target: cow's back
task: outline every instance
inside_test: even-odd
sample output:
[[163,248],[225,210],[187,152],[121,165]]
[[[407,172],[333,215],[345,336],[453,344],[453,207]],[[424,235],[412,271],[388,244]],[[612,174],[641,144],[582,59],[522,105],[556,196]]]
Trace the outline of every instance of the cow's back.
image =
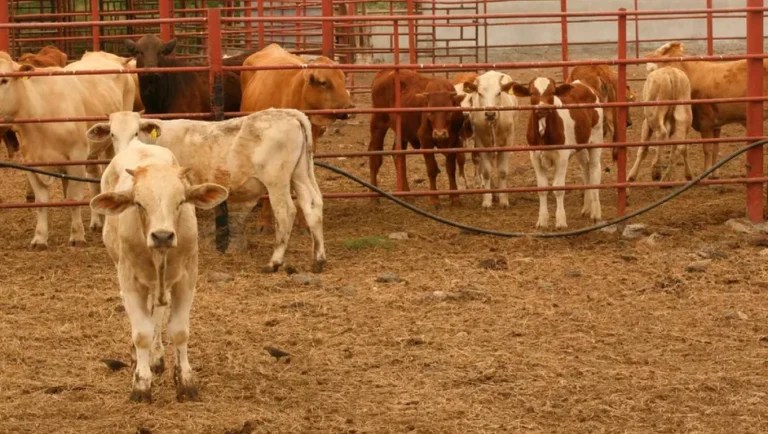
[[[276,70],[242,71],[240,78],[242,93],[241,110],[246,111],[257,111],[272,107],[279,108],[293,108],[302,109],[301,104],[297,102],[301,95],[302,88],[292,85],[298,75],[304,73],[300,68],[290,70]],[[297,65],[307,64],[305,60],[286,51],[276,44],[271,44],[260,51],[252,54],[243,62],[243,66],[265,66],[286,64]]]

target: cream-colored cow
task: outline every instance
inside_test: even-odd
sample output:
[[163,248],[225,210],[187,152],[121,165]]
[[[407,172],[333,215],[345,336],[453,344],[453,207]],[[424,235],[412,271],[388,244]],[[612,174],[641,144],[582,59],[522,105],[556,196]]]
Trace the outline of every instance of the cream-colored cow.
[[191,179],[197,183],[214,182],[230,189],[229,205],[231,244],[236,250],[245,251],[247,247],[244,231],[246,220],[261,195],[268,192],[277,223],[276,245],[271,259],[263,271],[276,272],[282,264],[296,214],[296,208],[291,197],[291,190],[295,191],[298,204],[302,210],[313,239],[313,271],[320,272],[326,261],[323,233],[323,199],[315,178],[312,154],[311,125],[306,115],[294,109],[268,109],[242,117],[216,122],[185,120],[164,121],[140,118],[136,113],[113,114],[109,122],[95,125],[87,132],[91,144],[90,156],[94,157],[111,144],[117,152],[127,147],[131,139],[137,136],[144,141],[150,140],[171,150],[182,166],[190,168]]
[[135,142],[128,148],[117,154],[105,171],[101,184],[103,192],[92,199],[90,205],[93,212],[107,216],[102,236],[108,253],[116,265],[121,297],[131,323],[133,348],[136,362],[131,397],[134,401],[151,402],[152,375],[163,371],[162,323],[170,294],[171,311],[168,326],[168,335],[176,350],[174,373],[177,400],[197,400],[198,393],[188,357],[189,318],[195,290],[198,268],[198,233],[194,208],[211,209],[226,199],[228,192],[224,187],[214,184],[191,185],[187,178],[188,170],[179,166],[173,154],[167,148]]
[[[671,140],[685,140],[692,127],[692,110],[690,104],[682,104],[658,106],[645,106],[641,135],[641,141],[646,142],[654,138],[660,141]],[[643,88],[643,101],[676,101],[691,100],[691,85],[686,73],[669,65],[649,72]],[[681,155],[683,160],[685,178],[690,181],[693,177],[688,161],[688,145],[656,146],[655,153],[652,163],[652,176],[653,180],[669,181],[674,171],[677,161],[677,156]],[[637,179],[640,165],[647,155],[649,146],[643,146],[638,149],[636,159],[627,179],[631,182]],[[668,168],[662,173],[659,163],[661,152],[665,154],[664,162]]]
[[[125,109],[122,93],[109,76],[88,75],[72,76],[59,75],[42,77],[0,77],[0,118],[12,120],[18,118],[50,118],[100,116]],[[88,154],[88,146],[85,133],[91,122],[59,122],[55,123],[33,123],[13,124],[12,128],[17,134],[20,144],[20,151],[23,161],[50,161],[85,160]],[[27,172],[27,177],[33,189],[36,202],[42,203],[49,202],[49,188],[53,181],[51,177]],[[48,208],[37,208],[38,218],[34,236],[30,244],[34,248],[46,248],[48,241]],[[85,240],[80,207],[71,207],[72,222],[69,245],[83,245]],[[63,182],[66,199],[80,200],[82,196],[82,182]],[[34,66],[17,64],[0,58],[0,73],[37,70]],[[60,169],[70,175],[86,176],[86,169],[82,166],[67,166]],[[92,230],[101,230],[101,216],[91,216],[91,226]],[[99,191],[98,184],[91,184],[91,193],[94,197]],[[47,71],[62,71],[57,67],[39,69]]]

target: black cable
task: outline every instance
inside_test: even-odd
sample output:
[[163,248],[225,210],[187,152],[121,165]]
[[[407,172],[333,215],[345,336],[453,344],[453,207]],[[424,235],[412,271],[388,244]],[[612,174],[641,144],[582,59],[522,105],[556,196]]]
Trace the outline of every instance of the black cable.
[[323,162],[314,161],[314,164],[348,178],[408,209],[418,214],[444,224],[467,231],[483,234],[509,238],[520,238],[524,237],[541,238],[555,238],[581,235],[620,223],[647,212],[673,199],[689,189],[731,160],[749,150],[768,143],[768,140],[761,140],[752,143],[730,154],[723,159],[677,190],[665,197],[645,207],[619,218],[592,226],[572,231],[549,233],[518,233],[498,231],[474,227],[451,221],[418,208],[368,183],[341,169]]
[[[647,212],[670,201],[697,184],[712,173],[736,157],[751,149],[768,144],[768,140],[759,140],[739,149],[730,154],[689,182],[667,196],[649,205],[617,219],[573,231],[548,233],[519,233],[498,231],[474,227],[451,221],[416,207],[345,171],[335,166],[315,160],[314,165],[324,168],[354,181],[361,185],[418,214],[446,225],[471,232],[508,238],[521,238],[525,237],[540,238],[557,238],[581,235],[615,225]],[[85,178],[45,171],[13,163],[0,161],[0,167],[12,168],[75,181],[95,183],[100,183],[100,179],[90,178]]]

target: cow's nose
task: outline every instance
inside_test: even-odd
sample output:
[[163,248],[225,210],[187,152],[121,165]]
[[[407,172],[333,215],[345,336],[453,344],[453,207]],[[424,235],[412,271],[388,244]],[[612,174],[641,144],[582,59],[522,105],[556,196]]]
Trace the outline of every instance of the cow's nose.
[[335,118],[340,120],[344,120],[349,119],[349,114],[345,113],[339,113],[335,115]]
[[447,129],[434,129],[433,132],[433,138],[438,140],[447,139],[449,136]]
[[485,116],[486,120],[491,121],[495,120],[496,118],[496,113],[494,112],[485,112]]
[[162,247],[172,247],[175,236],[175,232],[161,230],[159,231],[155,231],[151,233],[151,238],[155,247],[159,248]]

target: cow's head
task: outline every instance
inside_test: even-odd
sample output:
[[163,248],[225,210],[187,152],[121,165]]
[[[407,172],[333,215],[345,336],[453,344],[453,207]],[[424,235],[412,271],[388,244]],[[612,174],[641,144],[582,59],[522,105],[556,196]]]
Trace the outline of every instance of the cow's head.
[[[515,83],[509,75],[494,71],[489,71],[477,77],[474,81],[468,81],[464,83],[464,92],[470,94],[471,106],[476,107],[502,106],[509,91]],[[499,111],[484,111],[486,121],[491,122],[495,121],[499,116]]]
[[[307,69],[303,71],[304,84],[302,97],[307,108],[313,110],[322,110],[326,109],[339,110],[356,108],[351,99],[351,94],[346,88],[346,77],[343,71],[336,69]],[[328,126],[337,119],[345,120],[350,117],[346,112],[333,115],[311,115],[310,119],[313,124],[320,126]],[[308,64],[327,64],[331,65],[337,63],[328,58],[320,56]]]
[[[432,81],[426,87],[424,93],[420,93],[415,95],[416,102],[418,106],[430,108],[455,107],[459,107],[461,103],[464,99],[466,95],[459,95],[454,91],[448,90],[438,82]],[[433,139],[438,140],[445,140],[449,138],[449,133],[451,122],[454,112],[438,111],[429,111],[422,114],[431,126]]]
[[129,191],[100,193],[91,200],[90,205],[93,212],[109,216],[116,216],[131,208],[137,213],[141,232],[146,239],[147,247],[155,249],[164,249],[178,246],[177,227],[181,212],[190,205],[203,209],[211,209],[227,199],[228,193],[227,189],[219,185],[210,183],[191,186],[187,178],[188,169],[165,165],[149,165],[126,170],[134,179],[134,187]]
[[172,39],[168,42],[164,42],[156,36],[151,34],[146,34],[136,42],[129,39],[125,39],[125,44],[131,57],[136,57],[136,68],[155,68],[161,66],[163,58],[173,53],[176,45],[176,39]]
[[[685,47],[683,43],[677,41],[673,41],[665,44],[658,48],[657,50],[647,53],[644,57],[648,58],[671,57],[683,57]],[[646,66],[647,71],[650,72],[659,68],[660,67],[657,63],[648,62]],[[660,65],[663,67],[667,64],[665,63]]]
[[[0,77],[0,118],[14,118],[20,106],[24,101],[26,93],[24,89],[25,81],[31,77]],[[20,65],[8,60],[0,59],[0,73],[23,72],[30,72],[35,70],[35,67],[28,65]]]
[[156,139],[162,134],[162,121],[141,118],[140,113],[125,111],[110,114],[108,123],[98,123],[94,125],[87,131],[86,135],[89,142],[89,158],[97,158],[109,145],[113,146],[116,155],[126,148],[133,139],[137,139],[145,143],[154,144]]
[[545,117],[554,111],[557,106],[563,105],[559,98],[566,94],[573,88],[573,84],[562,84],[558,87],[553,79],[546,77],[537,77],[529,82],[527,86],[515,84],[513,88],[515,95],[523,97],[530,97],[530,105],[537,106],[533,113],[536,118]]

